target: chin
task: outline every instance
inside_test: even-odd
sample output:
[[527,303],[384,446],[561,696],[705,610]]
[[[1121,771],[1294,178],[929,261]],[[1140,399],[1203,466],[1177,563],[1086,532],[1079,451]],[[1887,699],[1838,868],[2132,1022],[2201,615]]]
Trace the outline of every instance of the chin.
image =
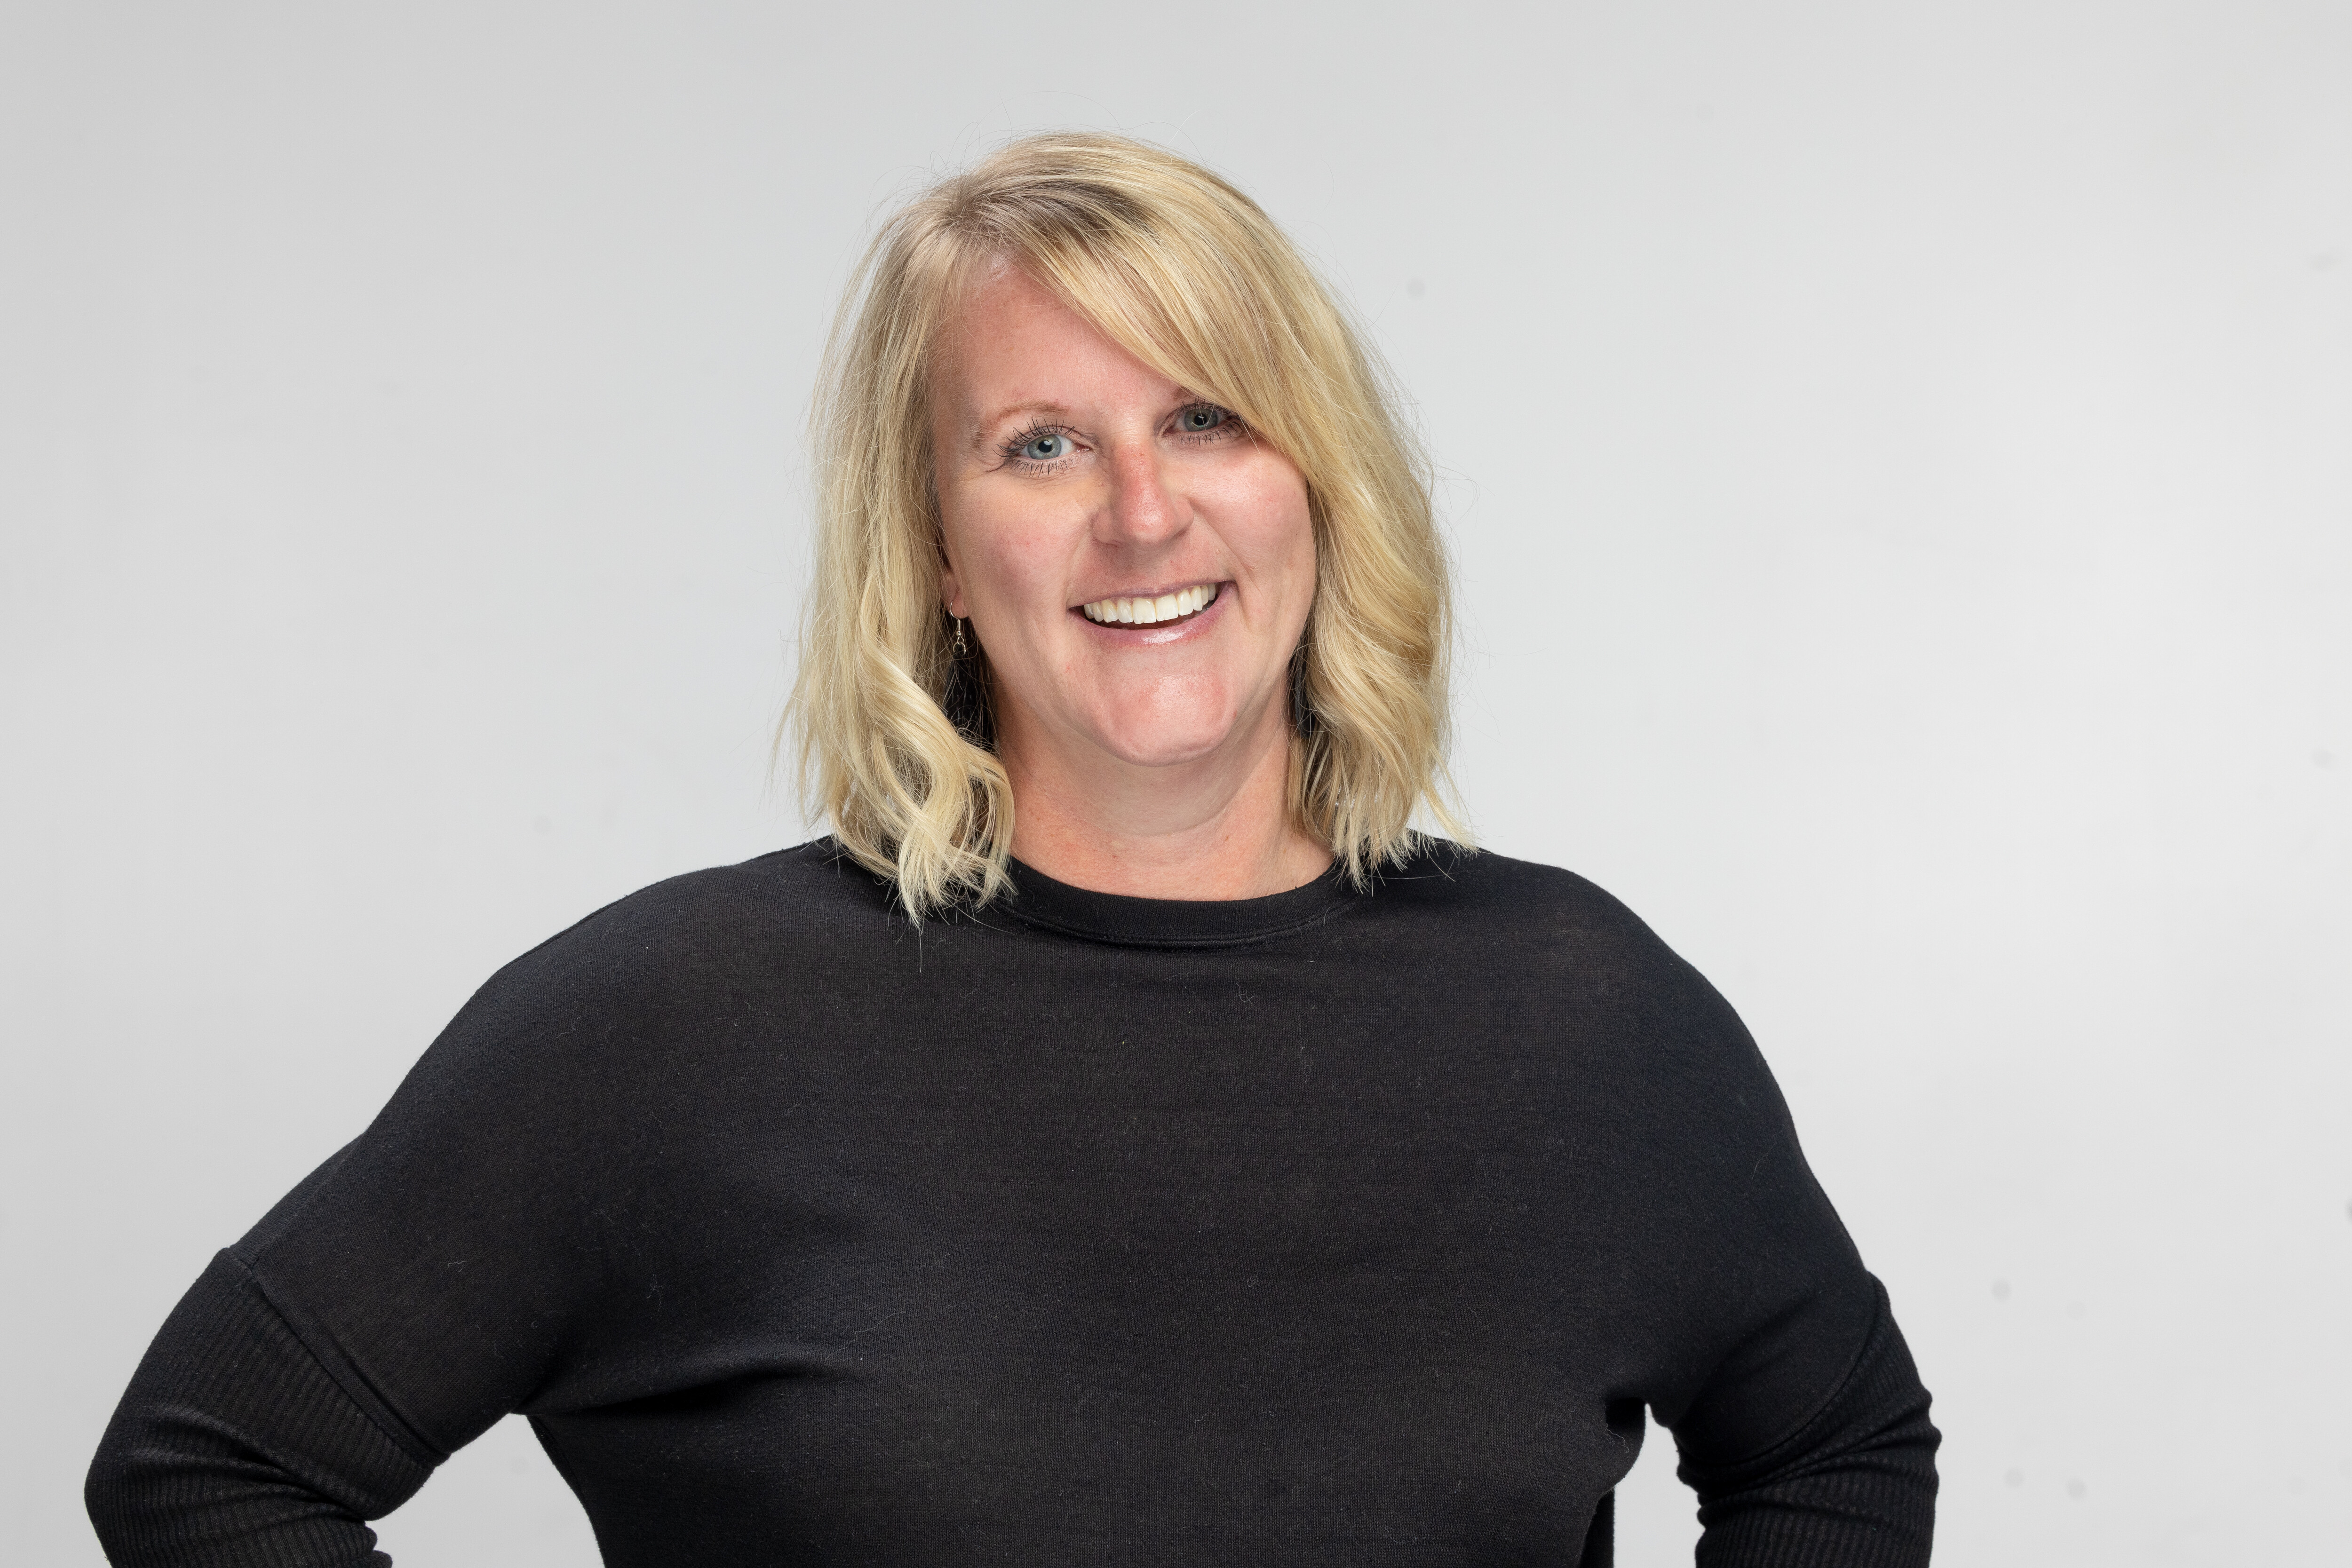
[[1105,749],[1129,765],[1142,767],[1175,767],[1193,762],[1214,752],[1228,735],[1221,733],[1203,738],[1172,737],[1162,735],[1149,737],[1110,737],[1104,739]]
[[1229,711],[1212,714],[1160,712],[1141,719],[1129,708],[1113,723],[1097,729],[1097,744],[1124,762],[1139,767],[1171,767],[1191,763],[1212,754],[1235,737],[1239,726]]

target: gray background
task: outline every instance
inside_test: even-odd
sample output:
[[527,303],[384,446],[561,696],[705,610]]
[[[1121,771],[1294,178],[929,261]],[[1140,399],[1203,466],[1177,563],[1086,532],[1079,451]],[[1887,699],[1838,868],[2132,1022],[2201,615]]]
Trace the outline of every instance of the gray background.
[[[0,1552],[14,1563],[94,1563],[78,1485],[99,1429],[152,1329],[208,1256],[368,1118],[450,1012],[504,958],[640,883],[803,837],[764,768],[805,562],[804,402],[830,304],[876,212],[936,172],[1022,129],[1081,124],[1156,137],[1231,172],[1286,222],[1361,312],[1412,390],[1436,459],[1467,608],[1459,776],[1489,846],[1581,870],[1628,900],[1740,1007],[1781,1076],[1818,1170],[1899,1307],[1948,1431],[1940,1562],[1958,1565],[2338,1562],[2352,1495],[2352,7],[2328,3],[1145,7],[8,3],[0,16]],[[590,1563],[585,1524],[513,1422],[460,1456],[383,1533],[405,1564]],[[1621,1562],[1686,1561],[1693,1528],[1661,1440],[1628,1488]]]

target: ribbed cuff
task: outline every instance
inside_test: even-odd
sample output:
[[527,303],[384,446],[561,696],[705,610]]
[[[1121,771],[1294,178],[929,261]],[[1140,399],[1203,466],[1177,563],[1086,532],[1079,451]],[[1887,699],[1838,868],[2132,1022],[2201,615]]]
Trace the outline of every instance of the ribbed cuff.
[[1766,1453],[1737,1465],[1708,1469],[1685,1463],[1677,1473],[1701,1495],[1698,1517],[1706,1531],[1696,1555],[1699,1568],[1926,1568],[1930,1555],[1937,1481],[1934,1458],[1940,1437],[1928,1419],[1929,1401],[1881,1289],[1872,1333],[1837,1394],[1803,1428]]
[[85,1486],[86,1505],[110,1562],[121,1568],[349,1568],[389,1564],[363,1521],[388,1512],[421,1487],[433,1467],[394,1438],[325,1370],[268,1302],[243,1265],[224,1250],[177,1306],[152,1343],[107,1430]]

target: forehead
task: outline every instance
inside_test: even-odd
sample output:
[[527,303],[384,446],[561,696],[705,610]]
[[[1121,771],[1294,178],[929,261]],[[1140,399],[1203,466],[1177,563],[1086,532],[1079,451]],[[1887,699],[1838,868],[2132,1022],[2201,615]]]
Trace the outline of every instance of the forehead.
[[964,290],[941,326],[930,379],[936,414],[961,423],[987,423],[997,411],[1014,406],[1098,404],[1137,398],[1164,399],[1175,384],[1135,358],[1014,264],[1002,260],[984,271]]

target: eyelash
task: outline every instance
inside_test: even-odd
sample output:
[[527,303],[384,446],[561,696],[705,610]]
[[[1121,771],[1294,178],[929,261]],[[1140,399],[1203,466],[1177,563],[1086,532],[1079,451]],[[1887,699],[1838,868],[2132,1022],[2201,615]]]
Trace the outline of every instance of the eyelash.
[[1008,439],[1003,449],[1003,457],[1007,465],[1028,471],[1044,473],[1057,471],[1070,460],[1071,455],[1050,460],[1029,459],[1022,455],[1023,449],[1044,437],[1060,435],[1075,440],[1075,434],[1065,427],[1055,425],[1035,425],[1021,431]]
[[[1071,459],[1067,456],[1045,461],[1022,457],[1022,449],[1045,436],[1062,435],[1076,441],[1075,433],[1061,425],[1041,424],[1024,429],[1007,440],[1001,452],[1006,465],[1034,473],[1055,473]],[[1218,425],[1201,432],[1177,432],[1178,439],[1199,444],[1228,440],[1246,429],[1239,415],[1218,405],[1202,402],[1183,406],[1174,416],[1179,419],[1196,410],[1208,409],[1225,416]]]

